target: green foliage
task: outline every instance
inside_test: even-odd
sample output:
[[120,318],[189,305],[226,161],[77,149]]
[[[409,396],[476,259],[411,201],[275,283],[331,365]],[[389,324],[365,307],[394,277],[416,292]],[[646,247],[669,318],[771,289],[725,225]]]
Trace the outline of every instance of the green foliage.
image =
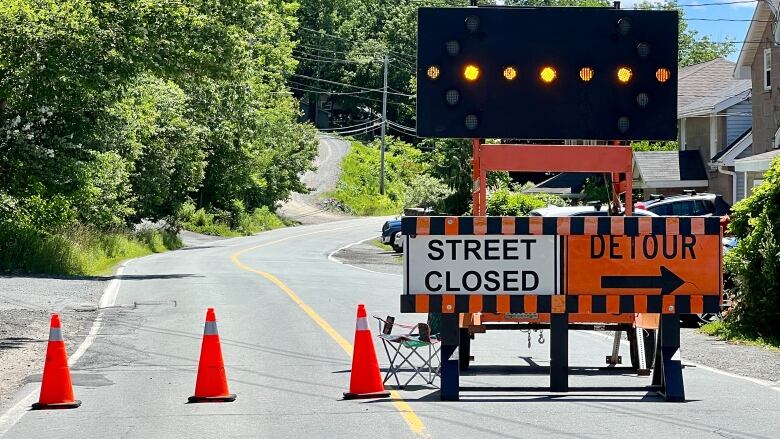
[[584,201],[588,202],[591,201],[597,201],[608,202],[610,198],[608,189],[607,188],[602,177],[589,177],[586,181],[582,191],[584,195]]
[[445,199],[452,194],[452,190],[447,187],[442,181],[428,174],[419,174],[413,178],[410,184],[406,189],[405,198],[405,207],[417,207],[430,208],[436,211],[442,211]]
[[139,218],[159,219],[173,214],[173,206],[198,189],[204,178],[206,152],[200,148],[205,129],[187,117],[187,98],[183,90],[174,83],[143,74],[136,80],[122,98],[109,108],[102,121],[105,126],[102,143],[122,155],[131,171],[130,180],[135,198],[133,203],[135,216]]
[[649,1],[644,1],[635,5],[637,9],[677,10],[679,14],[679,27],[678,60],[679,67],[684,67],[709,61],[718,58],[725,57],[734,52],[736,45],[734,41],[722,42],[718,42],[712,41],[707,35],[701,36],[697,30],[689,29],[685,16],[685,11],[677,4],[676,0],[667,0],[659,2]]
[[115,152],[96,152],[92,154],[93,160],[80,163],[77,176],[82,183],[72,196],[73,204],[80,220],[104,230],[122,227],[125,223],[125,219],[135,212],[130,206],[132,199],[127,163]]
[[[469,211],[472,198],[472,165],[473,145],[469,139],[427,139],[420,142],[420,147],[429,151],[424,156],[424,160],[430,164],[429,174],[439,180],[450,189],[450,193],[443,201],[439,209],[444,212],[456,215],[461,215]],[[488,189],[508,187],[510,183],[509,173],[505,172],[490,172],[487,176]]]
[[211,214],[202,208],[197,210],[194,203],[188,201],[179,206],[175,214],[176,224],[186,229],[199,233],[218,236],[248,236],[263,231],[284,227],[286,224],[273,212],[267,207],[263,206],[248,213],[240,200],[234,200],[229,210]]
[[727,270],[736,277],[735,308],[728,316],[727,323],[740,332],[763,337],[780,336],[780,320],[777,316],[780,312],[780,158],[775,158],[764,176],[764,182],[753,190],[752,194],[733,206],[729,232],[739,239],[737,246],[726,255],[725,261]]
[[468,211],[472,196],[472,166],[471,162],[473,149],[471,142],[466,139],[426,139],[421,143],[421,147],[430,151],[426,155],[426,161],[430,163],[430,174],[444,183],[453,192],[444,201],[444,211],[456,215],[460,215]]
[[31,272],[70,275],[94,275],[103,274],[110,270],[113,265],[124,259],[132,258],[181,247],[181,242],[174,231],[158,230],[145,230],[137,233],[117,232],[104,232],[89,228],[75,226],[59,233],[47,233],[33,227],[7,222],[0,222],[0,271]]
[[380,148],[377,140],[368,145],[353,140],[349,151],[342,161],[340,179],[336,188],[330,195],[343,203],[357,215],[376,215],[397,214],[402,210],[407,199],[407,192],[415,179],[426,171],[426,167],[422,162],[422,155],[420,151],[406,143],[393,138],[387,138],[385,158],[385,195],[379,193]]
[[199,207],[219,215],[238,199],[244,204],[244,216],[234,223],[244,232],[275,225],[266,212],[293,191],[306,192],[298,176],[310,168],[317,142],[313,128],[297,123],[298,107],[284,83],[297,66],[292,54],[298,3],[284,0],[239,0],[227,2],[151,2],[144,0],[108,0],[97,2],[82,0],[6,0],[0,3],[0,126],[0,193],[22,211],[13,214],[20,225],[32,227],[32,234],[73,227],[75,222],[110,234],[142,219],[172,219],[178,206],[193,198]]
[[761,336],[752,331],[745,332],[744,328],[730,324],[724,321],[714,321],[699,328],[700,332],[726,340],[732,341],[743,344],[761,347],[780,353],[780,336]]
[[546,194],[530,194],[511,190],[510,188],[504,187],[489,193],[487,199],[487,214],[493,216],[522,216],[526,215],[535,209],[547,207],[551,205],[558,206],[566,206],[565,200],[558,196]]
[[71,206],[70,201],[60,195],[47,199],[37,195],[21,198],[16,198],[0,192],[0,224],[7,223],[44,231],[56,232],[72,226],[75,220],[75,213]]
[[632,151],[678,151],[679,146],[677,141],[664,141],[652,142],[645,140],[640,141],[635,141],[631,143]]

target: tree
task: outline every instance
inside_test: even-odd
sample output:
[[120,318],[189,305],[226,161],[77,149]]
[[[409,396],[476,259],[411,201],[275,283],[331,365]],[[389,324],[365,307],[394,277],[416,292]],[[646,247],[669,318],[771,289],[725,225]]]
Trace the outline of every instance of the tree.
[[[15,199],[65,197],[79,211],[79,219],[109,227],[143,217],[156,218],[171,214],[176,204],[195,194],[206,204],[223,209],[235,198],[250,208],[273,205],[294,190],[306,191],[298,176],[311,167],[311,159],[316,153],[316,140],[310,127],[297,125],[298,105],[289,95],[286,81],[295,68],[292,37],[297,27],[297,3],[284,0],[236,0],[231,2],[118,0],[64,0],[56,2],[33,0],[7,0],[0,3],[0,115],[0,191]],[[111,219],[93,212],[102,201],[119,203]],[[125,191],[124,174],[130,179],[131,194]]]
[[662,2],[658,2],[644,1],[636,5],[636,8],[649,9],[672,10],[677,10],[679,14],[679,32],[678,61],[679,67],[684,67],[695,64],[706,62],[715,59],[728,56],[735,50],[735,44],[733,41],[721,42],[712,41],[708,36],[700,36],[698,31],[694,29],[689,29],[688,24],[685,18],[685,12],[680,8],[675,0],[670,0]]
[[186,201],[189,195],[197,190],[203,182],[206,156],[201,147],[205,129],[187,117],[186,95],[183,90],[171,82],[147,75],[141,75],[129,88],[122,98],[107,109],[104,117],[103,144],[110,149],[119,152],[126,161],[135,198],[134,206],[137,219],[143,218],[155,220],[173,215],[177,206]]
[[780,312],[780,158],[775,158],[763,177],[764,182],[753,190],[750,196],[738,202],[733,208],[729,230],[738,240],[737,246],[725,256],[726,270],[735,275],[737,287],[734,310],[728,315],[727,322],[737,326],[742,332],[754,336],[780,336],[780,321],[777,317]]

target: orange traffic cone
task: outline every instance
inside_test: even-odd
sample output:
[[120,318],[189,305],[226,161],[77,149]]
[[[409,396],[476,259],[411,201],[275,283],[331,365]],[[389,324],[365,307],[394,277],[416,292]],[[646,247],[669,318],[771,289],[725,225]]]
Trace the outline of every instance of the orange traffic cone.
[[204,402],[230,402],[236,400],[236,395],[229,393],[228,387],[215,315],[214,308],[208,308],[207,312],[196,384],[195,394],[188,399],[189,403]]
[[55,312],[51,317],[50,330],[46,354],[39,401],[31,406],[33,410],[45,409],[63,409],[76,408],[81,405],[81,401],[74,399],[73,391],[69,369],[65,344],[62,334],[60,318]]
[[373,398],[388,397],[391,392],[385,391],[380,372],[366,311],[364,305],[360,303],[357,310],[357,318],[350,383],[350,391],[344,394],[344,399]]

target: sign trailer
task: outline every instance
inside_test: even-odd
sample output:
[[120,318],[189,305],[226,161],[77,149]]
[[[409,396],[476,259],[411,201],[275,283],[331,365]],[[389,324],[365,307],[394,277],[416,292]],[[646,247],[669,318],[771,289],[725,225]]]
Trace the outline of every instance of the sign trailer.
[[[629,140],[670,140],[676,138],[678,12],[674,11],[622,10],[615,8],[418,8],[417,136],[472,138],[473,150],[473,217],[407,217],[401,222],[405,241],[404,291],[401,297],[401,312],[442,312],[441,399],[459,399],[459,369],[468,363],[469,336],[464,339],[459,321],[479,315],[483,322],[519,321],[512,316],[537,315],[537,320],[521,320],[526,328],[550,327],[550,390],[568,391],[568,329],[591,329],[594,323],[615,323],[619,331],[646,316],[660,316],[652,384],[669,401],[685,400],[679,348],[679,314],[718,312],[722,293],[721,266],[721,230],[718,218],[686,217],[632,217],[632,154]],[[601,217],[486,217],[486,183],[488,171],[561,172],[603,173],[612,179],[613,205],[618,206],[623,193],[625,216]],[[613,146],[566,146],[538,139],[576,139],[608,142]],[[484,144],[485,137],[526,140],[516,144]],[[616,361],[618,338],[610,361]]]

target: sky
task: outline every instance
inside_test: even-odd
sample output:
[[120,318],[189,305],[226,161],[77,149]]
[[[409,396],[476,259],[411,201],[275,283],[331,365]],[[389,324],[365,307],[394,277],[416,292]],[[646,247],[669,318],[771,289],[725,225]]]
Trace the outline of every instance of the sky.
[[[679,5],[685,5],[683,9],[688,20],[689,29],[696,29],[700,35],[707,35],[714,41],[725,41],[730,39],[737,41],[734,52],[727,58],[733,61],[737,59],[741,45],[741,41],[745,40],[750,21],[704,21],[696,19],[714,19],[751,20],[757,2],[717,5],[695,6],[704,3],[717,3],[731,0],[679,0]],[[621,8],[632,8],[636,0],[621,1]]]

